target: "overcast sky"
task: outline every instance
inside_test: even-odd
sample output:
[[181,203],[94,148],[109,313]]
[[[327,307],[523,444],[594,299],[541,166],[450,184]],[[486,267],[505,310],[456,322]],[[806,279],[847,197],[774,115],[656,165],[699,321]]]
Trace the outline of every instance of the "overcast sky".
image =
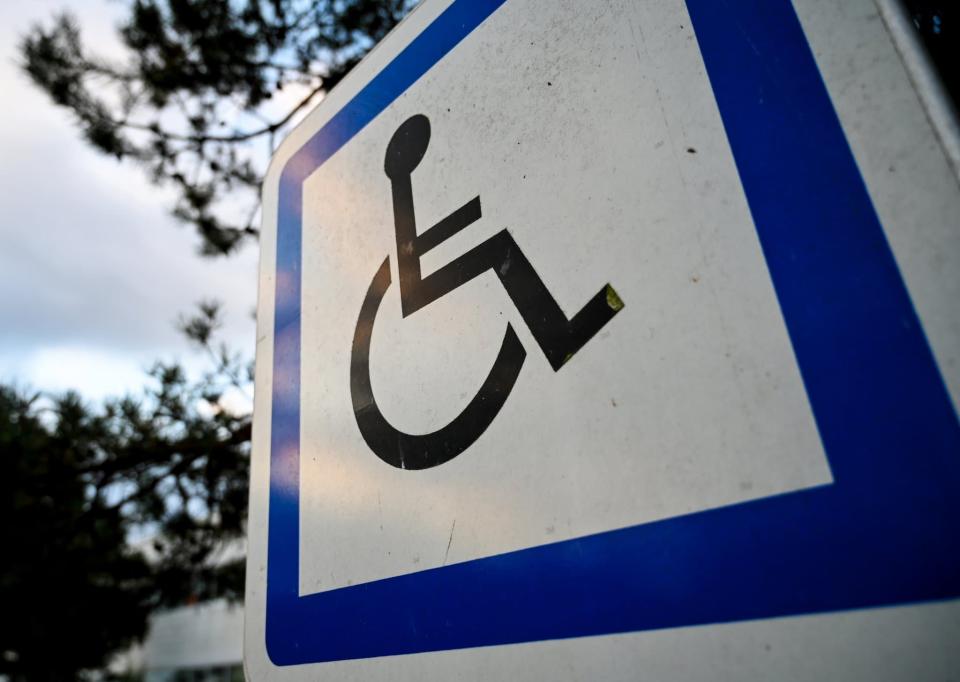
[[69,8],[79,17],[86,43],[109,48],[124,4],[102,0],[1,0],[0,5],[0,91],[4,96],[0,115],[0,381],[51,391],[75,388],[91,399],[137,390],[145,381],[144,369],[158,358],[179,359],[195,367],[202,361],[175,330],[176,317],[202,298],[218,298],[226,304],[225,340],[249,355],[253,350],[257,251],[255,244],[232,258],[212,260],[196,256],[198,241],[193,231],[168,215],[172,197],[149,183],[139,169],[96,153],[81,141],[66,112],[55,108],[17,69],[17,39],[37,20],[47,20],[56,9]]

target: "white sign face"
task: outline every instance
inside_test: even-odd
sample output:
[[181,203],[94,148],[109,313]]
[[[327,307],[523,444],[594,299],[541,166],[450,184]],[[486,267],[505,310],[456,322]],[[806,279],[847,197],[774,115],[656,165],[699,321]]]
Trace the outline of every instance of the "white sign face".
[[[960,597],[960,552],[953,545],[960,518],[960,433],[953,396],[960,385],[960,318],[950,301],[960,293],[960,236],[949,228],[960,194],[884,24],[839,3],[771,1],[762,9],[708,2],[604,3],[441,0],[424,3],[309,116],[279,150],[265,184],[245,657],[249,679],[692,679],[934,678],[959,662],[945,647],[960,631],[956,606],[901,606]],[[895,605],[892,609],[834,615],[852,609]]]

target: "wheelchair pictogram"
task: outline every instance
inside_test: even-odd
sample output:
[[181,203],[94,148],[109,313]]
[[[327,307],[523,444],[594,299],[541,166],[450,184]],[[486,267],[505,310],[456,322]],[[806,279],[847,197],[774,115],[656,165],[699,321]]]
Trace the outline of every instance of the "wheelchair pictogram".
[[[387,145],[384,168],[392,187],[402,317],[407,317],[490,269],[496,274],[554,371],[559,371],[624,305],[611,285],[607,284],[569,320],[506,228],[426,277],[421,275],[420,258],[435,247],[481,218],[481,200],[477,196],[421,234],[417,235],[411,176],[427,151],[431,130],[427,116],[415,115],[401,124]],[[387,255],[374,276],[361,307],[352,345],[350,377],[353,409],[362,437],[378,457],[394,467],[415,470],[438,466],[461,454],[486,430],[501,409],[515,384],[526,357],[526,350],[509,322],[506,327],[498,356],[478,392],[458,416],[439,430],[426,434],[408,434],[393,427],[380,411],[372,391],[369,360],[372,330],[381,301],[392,281]]]

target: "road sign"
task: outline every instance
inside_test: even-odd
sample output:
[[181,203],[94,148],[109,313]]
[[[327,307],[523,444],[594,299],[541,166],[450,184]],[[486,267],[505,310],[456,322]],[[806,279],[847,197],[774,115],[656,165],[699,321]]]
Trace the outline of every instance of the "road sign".
[[427,0],[289,136],[276,155],[265,184],[245,649],[250,679],[710,679],[935,678],[960,662],[949,647],[960,631],[960,433],[955,402],[960,392],[960,233],[955,229],[960,201],[950,124],[936,95],[924,85],[892,5],[837,1],[535,3],[528,0]]

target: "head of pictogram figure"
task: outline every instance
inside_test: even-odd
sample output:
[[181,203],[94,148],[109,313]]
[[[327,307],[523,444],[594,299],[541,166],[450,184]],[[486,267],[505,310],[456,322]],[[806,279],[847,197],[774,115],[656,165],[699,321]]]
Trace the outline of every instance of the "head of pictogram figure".
[[420,113],[409,118],[400,125],[388,143],[385,158],[384,167],[386,174],[391,180],[410,175],[423,158],[430,140],[430,126],[429,119]]

